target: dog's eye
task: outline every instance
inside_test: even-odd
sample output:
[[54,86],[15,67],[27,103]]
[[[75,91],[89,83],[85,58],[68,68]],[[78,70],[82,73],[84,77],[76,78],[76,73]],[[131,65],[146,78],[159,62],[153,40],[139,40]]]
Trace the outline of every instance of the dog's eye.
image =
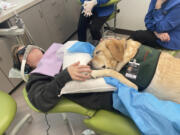
[[97,50],[96,55],[100,53],[102,51],[98,51]]

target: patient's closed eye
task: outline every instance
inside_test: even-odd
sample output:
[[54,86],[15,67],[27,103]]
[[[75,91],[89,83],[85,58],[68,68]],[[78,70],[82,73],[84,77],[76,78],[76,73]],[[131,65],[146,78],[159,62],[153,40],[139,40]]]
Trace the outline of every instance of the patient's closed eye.
[[99,50],[98,52],[97,50],[95,54],[98,54],[102,51]]

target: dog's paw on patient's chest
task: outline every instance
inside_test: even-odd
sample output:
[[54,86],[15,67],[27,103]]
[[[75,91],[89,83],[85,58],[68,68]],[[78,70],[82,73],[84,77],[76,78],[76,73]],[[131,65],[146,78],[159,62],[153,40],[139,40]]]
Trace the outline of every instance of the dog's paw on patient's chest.
[[96,70],[92,70],[91,75],[93,79],[94,77],[94,79],[98,77],[98,71]]
[[109,69],[103,69],[101,70],[92,70],[91,75],[93,78],[103,77],[107,76],[111,76],[111,72],[113,72],[113,70]]

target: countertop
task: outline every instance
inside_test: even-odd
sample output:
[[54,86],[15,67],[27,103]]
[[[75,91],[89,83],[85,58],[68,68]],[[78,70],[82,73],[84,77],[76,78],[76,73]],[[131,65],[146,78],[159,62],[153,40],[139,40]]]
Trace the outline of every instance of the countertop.
[[0,15],[0,23],[1,23],[7,20],[15,15],[15,13],[19,13],[37,4],[42,1],[44,0],[5,0],[5,2],[8,2],[13,3],[17,6],[15,6],[10,9],[4,10]]

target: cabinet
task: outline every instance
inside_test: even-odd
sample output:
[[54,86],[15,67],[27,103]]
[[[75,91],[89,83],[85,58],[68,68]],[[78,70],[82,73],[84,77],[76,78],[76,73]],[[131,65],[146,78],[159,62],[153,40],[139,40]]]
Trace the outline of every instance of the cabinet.
[[34,6],[29,9],[25,10],[24,12],[20,13],[20,15],[22,18],[24,22],[32,37],[36,44],[37,45],[43,48],[44,49],[46,49],[51,45],[52,41],[47,25],[45,20],[44,19],[42,12],[40,8],[40,7],[39,3],[38,5]]
[[41,6],[42,12],[45,19],[47,23],[47,26],[52,37],[51,37],[53,40],[53,42],[57,42],[61,43],[77,29],[78,19],[79,17],[80,7],[79,3],[75,0],[43,0],[45,1],[40,4]]
[[63,17],[64,6],[60,6],[60,5],[64,5],[64,1],[62,0],[61,0],[58,2],[55,0],[50,0],[52,1],[46,0],[40,4],[43,15],[47,24],[47,26],[53,42],[60,42],[58,43],[62,42],[65,37],[66,33],[64,33],[62,34],[63,23],[64,23],[66,19],[67,18]]
[[45,49],[46,49],[54,42],[62,43],[64,41],[77,29],[78,20],[79,18],[80,8],[80,4],[75,0],[45,0],[40,3],[21,13],[20,15],[25,23],[26,26],[29,30],[36,44],[37,45]]
[[0,90],[6,91],[7,92],[11,92],[9,91],[13,89],[12,88],[16,86],[21,80],[22,79],[10,79],[8,78],[9,72],[9,71],[12,67],[13,64],[11,54],[11,48],[15,43],[16,45],[16,41],[15,38],[11,37],[0,37],[0,75],[1,73],[0,82]]
[[66,29],[71,28],[69,29],[77,30],[77,27],[80,13],[81,5],[78,1],[79,0],[65,0],[64,4],[65,3],[64,7],[65,5],[65,9],[66,15],[65,13],[66,17],[67,25],[66,24]]
[[8,93],[12,88],[13,90],[13,86],[14,87],[8,79],[7,76],[4,75],[2,71],[1,73],[2,70],[0,68],[0,90],[4,91]]

